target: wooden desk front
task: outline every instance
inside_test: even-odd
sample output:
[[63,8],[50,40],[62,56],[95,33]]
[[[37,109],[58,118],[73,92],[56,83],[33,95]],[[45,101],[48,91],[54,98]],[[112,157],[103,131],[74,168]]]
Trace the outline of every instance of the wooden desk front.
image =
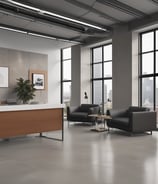
[[0,114],[0,138],[7,138],[22,135],[30,134],[35,133],[39,133],[57,130],[62,130],[63,132],[63,109],[61,108],[53,108],[51,109],[37,109],[31,110],[5,111],[1,111]]

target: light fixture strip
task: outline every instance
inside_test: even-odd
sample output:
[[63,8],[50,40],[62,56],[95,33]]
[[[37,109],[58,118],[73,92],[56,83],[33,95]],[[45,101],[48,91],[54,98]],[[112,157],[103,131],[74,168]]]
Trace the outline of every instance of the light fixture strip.
[[69,21],[80,24],[90,27],[100,30],[105,31],[107,31],[107,29],[94,25],[84,22],[74,19],[67,17],[54,13],[46,11],[39,11],[42,13],[48,15],[55,16],[55,17],[63,19]]
[[2,26],[0,26],[0,29],[11,31],[20,33],[27,34],[27,32],[25,31],[20,30],[6,27]]
[[57,40],[57,38],[48,36],[35,33],[29,32],[27,33],[30,35],[40,37],[54,40]]
[[35,11],[39,12],[40,10],[40,9],[27,5],[26,5],[22,3],[17,2],[12,0],[5,0],[8,2],[21,7],[29,9]]
[[29,9],[30,10],[32,10],[38,12],[38,13],[52,16],[62,19],[72,22],[86,26],[97,29],[102,31],[106,31],[108,30],[102,27],[91,24],[81,21],[71,18],[67,17],[54,13],[40,9],[30,6],[26,5],[22,3],[17,2],[12,0],[5,0],[8,2],[17,6],[18,6]]
[[38,37],[49,39],[54,40],[56,40],[60,41],[74,43],[79,44],[82,42],[70,40],[66,39],[53,37],[40,34],[31,32],[29,31],[24,31],[17,29],[7,27],[3,26],[0,26],[0,29],[14,32],[25,34]]

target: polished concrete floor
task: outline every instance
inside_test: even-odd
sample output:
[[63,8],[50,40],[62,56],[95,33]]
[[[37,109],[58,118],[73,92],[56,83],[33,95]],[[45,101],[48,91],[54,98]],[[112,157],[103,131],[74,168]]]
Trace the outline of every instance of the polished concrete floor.
[[[99,133],[90,131],[90,126],[81,126],[71,125],[68,129],[65,123],[65,138],[64,142],[50,140],[33,136],[29,136],[11,139],[10,141],[0,141],[0,184],[158,184],[158,132],[154,132],[153,135],[139,135],[131,137],[126,134],[126,133],[118,131],[111,131],[109,134],[106,132]],[[49,136],[57,136],[59,135],[49,134]]]

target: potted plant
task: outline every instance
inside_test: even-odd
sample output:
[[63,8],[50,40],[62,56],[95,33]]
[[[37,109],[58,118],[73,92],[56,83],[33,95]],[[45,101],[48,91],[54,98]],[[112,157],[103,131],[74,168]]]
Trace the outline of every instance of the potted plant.
[[17,78],[17,86],[15,87],[15,91],[19,100],[20,100],[24,103],[22,104],[27,104],[29,101],[30,100],[34,98],[35,94],[34,94],[36,89],[34,88],[34,84],[32,84],[30,80],[24,80],[23,78],[19,78],[18,80]]

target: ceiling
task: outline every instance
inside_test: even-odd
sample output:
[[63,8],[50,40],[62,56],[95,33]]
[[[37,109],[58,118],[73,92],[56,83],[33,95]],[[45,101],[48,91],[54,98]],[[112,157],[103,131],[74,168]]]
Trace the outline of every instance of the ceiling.
[[[120,24],[135,20],[141,19],[150,16],[150,15],[158,12],[158,0],[93,0],[30,0],[15,0],[17,1],[9,0],[0,0],[0,26],[12,28],[37,34],[40,34],[51,37],[55,37],[59,39],[64,39],[72,41],[83,42],[87,42],[98,39],[104,38],[110,35],[114,26]],[[23,4],[29,6],[24,8]],[[35,9],[30,9],[30,7],[34,7]],[[64,16],[67,19],[63,19]],[[73,19],[78,21],[71,20]]]

